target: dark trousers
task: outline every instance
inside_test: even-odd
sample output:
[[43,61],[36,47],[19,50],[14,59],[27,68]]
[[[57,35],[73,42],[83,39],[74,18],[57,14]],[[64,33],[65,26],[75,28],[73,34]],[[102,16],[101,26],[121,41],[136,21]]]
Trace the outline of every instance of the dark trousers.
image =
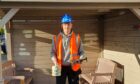
[[4,45],[1,46],[1,50],[2,50],[4,54],[7,54],[6,47],[5,43]]
[[68,80],[69,84],[79,84],[79,74],[81,73],[81,69],[80,69],[77,71],[76,72],[72,70],[71,66],[62,66],[61,75],[62,76],[57,76],[56,79],[56,84],[66,84],[66,79],[68,76]]

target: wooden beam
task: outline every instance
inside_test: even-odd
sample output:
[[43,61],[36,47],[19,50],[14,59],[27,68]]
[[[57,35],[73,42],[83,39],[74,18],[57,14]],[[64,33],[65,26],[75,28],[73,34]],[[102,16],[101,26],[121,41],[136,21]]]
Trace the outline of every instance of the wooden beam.
[[9,9],[11,10],[4,16],[0,22],[0,28],[4,26],[14,15],[18,12],[19,8],[11,8],[13,9]]
[[132,2],[132,3],[136,2],[140,2],[139,0],[1,0],[1,2],[10,2],[8,1],[13,2],[92,2],[96,3],[103,2],[101,3],[105,2],[107,3],[114,2],[116,3],[121,2]]
[[0,8],[26,8],[30,9],[28,8],[47,9],[69,9],[67,10],[76,9],[86,10],[93,9],[101,9],[105,8],[104,9],[108,8],[113,9],[117,9],[132,8],[140,8],[140,2],[134,3],[127,3],[129,2],[121,3],[88,3],[90,2],[84,3],[79,3],[81,2],[74,3],[70,2],[72,3],[65,2],[61,3],[63,2],[56,3],[56,2],[51,3],[49,2],[40,3],[42,2],[34,3],[36,2],[21,2],[23,3],[19,2],[11,2],[13,3],[7,2],[1,2],[0,4]]
[[134,9],[130,9],[140,20],[140,8],[132,8]]
[[66,10],[68,9],[64,10],[56,10],[58,9],[54,10],[56,9],[50,10],[45,9],[47,10],[44,9],[22,9],[15,15],[18,16],[22,16],[20,17],[25,16],[40,16],[38,17],[45,16],[47,17],[50,16],[48,17],[53,16],[59,16],[59,17],[63,14],[67,13],[73,16],[84,16],[97,15],[98,14],[110,12],[109,10],[111,9],[102,9],[98,10],[100,9],[84,10],[85,11],[79,10]]
[[[0,19],[0,28],[4,26],[14,15],[18,12],[19,8],[14,8],[10,10],[2,19],[1,21]],[[4,84],[2,73],[2,64],[1,51],[1,46],[0,49],[0,84]]]
[[[38,17],[40,16],[35,17],[31,16],[24,16],[20,17],[19,15],[19,17],[17,16],[12,19],[14,20],[28,20],[26,21],[31,20],[55,20],[59,21],[60,19],[61,18],[57,16],[51,17],[53,16],[48,17],[50,16],[47,17],[45,16],[46,17],[42,16]],[[91,20],[92,20],[96,18],[96,16],[87,16],[79,17],[81,16],[77,17],[74,17],[73,15],[74,20],[88,20],[86,19]]]

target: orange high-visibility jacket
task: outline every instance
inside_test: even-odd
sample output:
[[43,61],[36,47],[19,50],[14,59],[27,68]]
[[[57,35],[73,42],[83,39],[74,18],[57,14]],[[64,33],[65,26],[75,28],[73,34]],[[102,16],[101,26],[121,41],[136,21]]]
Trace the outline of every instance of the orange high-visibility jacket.
[[[80,57],[78,54],[78,50],[80,42],[80,38],[79,33],[77,36],[73,31],[70,39],[70,45],[69,43],[70,47],[70,61],[78,60]],[[62,56],[63,58],[62,53],[63,53],[62,46],[62,35],[60,34],[58,34],[57,38],[55,35],[54,38],[53,37],[56,51],[56,57],[57,61],[60,66],[62,65],[62,60],[63,60]],[[72,65],[72,70],[74,71],[78,71],[80,68],[80,63],[76,63]]]

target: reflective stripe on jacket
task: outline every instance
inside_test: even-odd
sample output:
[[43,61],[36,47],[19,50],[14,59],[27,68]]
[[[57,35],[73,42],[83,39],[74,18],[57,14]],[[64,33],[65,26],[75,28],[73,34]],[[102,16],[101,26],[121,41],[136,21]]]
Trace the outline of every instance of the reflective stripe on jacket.
[[[80,38],[79,33],[76,37],[76,35],[73,31],[70,39],[69,47],[70,49],[70,61],[78,60],[80,57],[78,54],[78,50],[80,42]],[[55,35],[54,38],[53,37],[56,51],[56,58],[59,65],[61,66],[62,64],[63,57],[62,56],[63,52],[62,45],[62,38],[63,38],[61,34],[60,34],[56,37]],[[74,64],[72,67],[73,71],[76,71],[80,69],[80,64],[78,63]],[[78,39],[78,43],[77,40],[76,39]]]

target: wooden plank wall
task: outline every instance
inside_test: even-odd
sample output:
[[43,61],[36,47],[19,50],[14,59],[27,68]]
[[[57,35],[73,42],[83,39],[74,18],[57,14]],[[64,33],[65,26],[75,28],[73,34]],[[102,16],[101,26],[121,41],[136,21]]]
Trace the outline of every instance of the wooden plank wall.
[[[44,84],[48,83],[51,84],[55,84],[55,78],[54,78],[50,76],[51,72],[52,61],[50,60],[51,40],[53,36],[54,35],[58,34],[58,33],[60,29],[60,25],[58,20],[48,20],[44,22],[38,22],[40,21],[34,22],[28,22],[30,21],[24,22],[13,22],[12,37],[13,53],[13,58],[18,66],[21,67],[31,67],[35,68],[34,80],[35,84]],[[86,72],[91,72],[91,70],[94,70],[97,58],[100,56],[100,50],[98,32],[98,21],[97,19],[93,19],[93,20],[88,19],[86,20],[75,20],[74,23],[73,28],[74,26],[74,31],[79,33],[81,36],[83,42],[85,53],[85,54],[88,58],[88,62],[84,63],[83,63],[82,67],[83,73]]]
[[124,84],[139,84],[140,82],[140,56],[139,58],[140,52],[140,29],[135,29],[134,26],[138,24],[140,24],[140,20],[133,15],[133,14],[129,12],[123,15],[119,15],[116,17],[109,18],[105,19],[104,39],[104,57],[107,58],[112,59],[124,65]]

